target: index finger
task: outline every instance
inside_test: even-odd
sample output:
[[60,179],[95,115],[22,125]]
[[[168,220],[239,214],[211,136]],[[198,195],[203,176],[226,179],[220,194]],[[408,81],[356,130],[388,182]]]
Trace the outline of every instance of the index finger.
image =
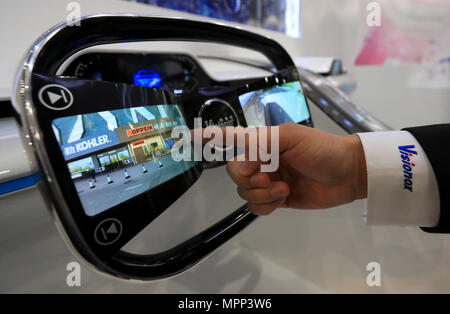
[[[240,126],[236,127],[229,127],[210,127],[202,129],[199,128],[190,130],[191,138],[194,143],[210,143],[215,145],[232,146],[242,148],[244,148],[245,154],[245,160],[255,161],[260,160],[260,156],[261,150],[267,152],[272,150],[272,145],[274,144],[278,146],[278,152],[281,153],[289,147],[289,135],[286,131],[286,134],[282,135],[277,126],[273,127],[249,127],[245,128]],[[276,130],[272,128],[277,128]]]

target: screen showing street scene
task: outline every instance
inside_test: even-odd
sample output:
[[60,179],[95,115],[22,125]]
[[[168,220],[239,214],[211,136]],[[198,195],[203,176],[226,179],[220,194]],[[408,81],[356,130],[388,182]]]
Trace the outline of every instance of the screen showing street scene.
[[296,81],[277,86],[246,93],[239,96],[239,100],[244,112],[248,126],[273,126],[288,122],[298,123],[309,119],[310,115],[304,94],[300,82]]
[[53,130],[69,169],[71,176],[85,212],[89,216],[93,216],[155,187],[190,169],[195,163],[190,161],[176,161],[172,159],[171,151],[176,141],[171,135],[172,129],[177,126],[184,126],[185,122],[178,106],[174,105],[157,105],[99,112],[59,118],[54,120],[52,124]]

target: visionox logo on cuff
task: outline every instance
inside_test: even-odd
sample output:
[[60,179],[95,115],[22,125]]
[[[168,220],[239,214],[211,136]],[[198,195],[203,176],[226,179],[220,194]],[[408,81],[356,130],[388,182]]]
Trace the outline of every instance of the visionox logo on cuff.
[[412,170],[415,165],[411,158],[413,155],[417,155],[417,151],[413,150],[416,147],[413,145],[410,145],[406,146],[399,146],[398,148],[401,154],[401,158],[403,165],[403,175],[404,179],[403,181],[404,185],[404,189],[409,190],[407,191],[413,192],[413,174]]

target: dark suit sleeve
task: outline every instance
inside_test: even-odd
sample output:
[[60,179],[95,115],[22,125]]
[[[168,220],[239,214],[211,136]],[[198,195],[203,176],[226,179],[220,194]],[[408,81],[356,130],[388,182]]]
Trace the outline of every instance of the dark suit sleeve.
[[404,129],[412,134],[420,144],[425,152],[430,162],[436,178],[439,190],[440,204],[440,219],[437,227],[429,228],[422,228],[422,230],[432,233],[450,233],[450,124],[441,124],[439,125],[434,125],[409,128]]

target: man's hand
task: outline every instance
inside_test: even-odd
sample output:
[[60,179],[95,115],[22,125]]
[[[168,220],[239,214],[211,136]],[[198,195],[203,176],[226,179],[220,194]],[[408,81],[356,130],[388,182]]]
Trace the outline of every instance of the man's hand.
[[287,123],[279,126],[280,160],[279,169],[272,173],[259,172],[261,163],[257,161],[249,161],[241,162],[234,160],[227,163],[227,170],[232,179],[237,185],[238,194],[249,203],[249,209],[256,214],[263,215],[268,215],[277,208],[314,209],[322,209],[337,206],[367,197],[367,179],[365,159],[362,145],[357,135],[341,136],[331,134],[315,129],[291,123]]

